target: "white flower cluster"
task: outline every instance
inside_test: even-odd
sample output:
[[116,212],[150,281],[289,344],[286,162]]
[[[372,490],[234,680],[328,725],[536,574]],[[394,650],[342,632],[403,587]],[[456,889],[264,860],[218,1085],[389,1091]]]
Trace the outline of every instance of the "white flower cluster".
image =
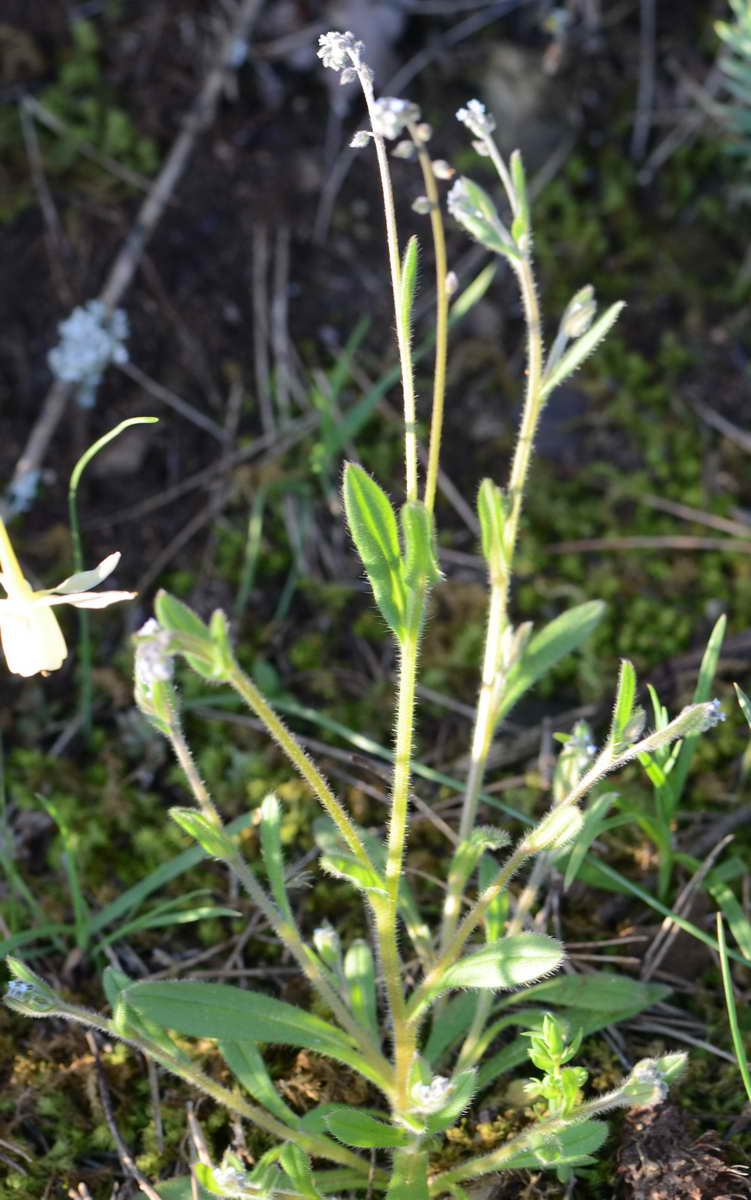
[[173,673],[173,657],[169,650],[170,640],[170,633],[161,627],[155,618],[149,618],[136,635],[136,643],[134,669],[136,684],[144,689],[148,695],[154,683],[171,680]]
[[414,1084],[411,1090],[411,1096],[415,1111],[424,1114],[431,1114],[440,1110],[444,1105],[453,1087],[452,1081],[448,1078],[440,1075],[433,1077],[429,1084],[418,1083]]
[[325,67],[341,73],[340,84],[346,84],[354,81],[358,74],[372,81],[372,72],[363,59],[364,43],[355,39],[353,32],[340,33],[333,31],[320,35],[318,55]]
[[93,300],[74,309],[70,316],[58,325],[60,341],[48,354],[48,364],[55,378],[61,381],[79,384],[78,401],[83,407],[92,407],[96,398],[96,391],[106,368],[110,363],[123,364],[129,359],[125,344],[128,334],[128,321],[125,311],[117,308],[110,315],[101,301]]
[[456,114],[457,119],[467,126],[476,137],[481,138],[488,136],[496,129],[496,121],[486,110],[485,106],[477,99],[469,100],[465,107],[459,109]]
[[396,97],[383,97],[374,102],[373,129],[375,133],[390,140],[397,138],[410,124],[414,126],[420,121],[420,109],[416,104]]

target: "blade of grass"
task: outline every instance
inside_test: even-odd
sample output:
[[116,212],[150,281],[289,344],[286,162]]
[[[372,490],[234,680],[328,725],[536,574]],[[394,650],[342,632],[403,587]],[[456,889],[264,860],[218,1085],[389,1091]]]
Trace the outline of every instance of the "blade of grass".
[[748,1060],[738,1021],[728,955],[725,938],[722,914],[718,913],[716,918],[717,928],[717,938],[720,960],[720,966],[727,1011],[733,1047],[739,1070],[749,1102],[751,1103],[751,1076],[749,1072]]
[[[82,544],[78,514],[77,497],[78,489],[83,472],[90,461],[100,450],[130,426],[158,422],[158,417],[136,417],[125,420],[91,445],[77,461],[70,478],[68,493],[68,503],[72,540],[74,573],[83,571]],[[88,739],[91,729],[92,693],[91,654],[89,615],[83,609],[79,609],[79,647],[78,666],[80,715],[84,734]]]

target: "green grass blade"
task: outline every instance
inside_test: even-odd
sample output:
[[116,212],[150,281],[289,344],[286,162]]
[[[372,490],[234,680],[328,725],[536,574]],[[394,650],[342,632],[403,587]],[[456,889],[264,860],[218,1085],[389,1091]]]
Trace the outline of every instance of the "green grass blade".
[[732,978],[731,977],[722,916],[718,912],[717,917],[717,938],[720,960],[721,973],[733,1047],[739,1070],[749,1102],[751,1103],[751,1076],[749,1069],[748,1060],[742,1035],[739,1026],[735,1002]]

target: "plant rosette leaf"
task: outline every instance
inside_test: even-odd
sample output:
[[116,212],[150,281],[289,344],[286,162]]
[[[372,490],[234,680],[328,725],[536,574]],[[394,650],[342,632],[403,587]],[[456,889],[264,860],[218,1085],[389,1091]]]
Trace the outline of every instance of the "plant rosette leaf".
[[409,1139],[408,1133],[360,1110],[346,1106],[337,1106],[328,1111],[326,1118],[326,1124],[331,1133],[340,1141],[347,1145],[358,1148],[392,1148],[405,1146]]
[[325,1020],[270,996],[220,984],[186,981],[166,981],[135,983],[124,992],[128,1005],[144,1016],[162,1026],[193,1037],[221,1039],[230,1042],[253,1042],[296,1046],[326,1055],[351,1067],[382,1088],[383,1082],[366,1059],[353,1047],[345,1034]]

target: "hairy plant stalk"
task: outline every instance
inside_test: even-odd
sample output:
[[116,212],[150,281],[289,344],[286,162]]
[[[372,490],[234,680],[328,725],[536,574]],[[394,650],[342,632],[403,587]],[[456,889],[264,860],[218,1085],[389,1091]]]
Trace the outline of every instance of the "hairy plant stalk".
[[[494,993],[484,990],[478,997],[473,1017],[460,1051],[454,1068],[456,1072],[472,1066],[476,1063],[486,1048],[483,1033],[495,999]],[[507,936],[513,936],[522,932],[526,916],[530,912],[542,881],[550,867],[550,854],[542,853],[536,859],[522,893],[514,916],[508,923],[505,931]]]
[[[524,494],[533,443],[543,404],[541,389],[543,361],[543,352],[540,313],[531,263],[527,255],[518,265],[517,272],[525,315],[527,334],[527,382],[523,415],[509,479],[508,492],[511,503],[504,531],[505,569],[498,563],[491,575],[488,619],[481,682],[472,741],[470,768],[463,803],[459,834],[461,839],[468,838],[474,827],[495,725],[494,691],[501,665],[501,651],[503,635],[509,623],[508,609],[510,584]],[[461,880],[454,871],[447,881],[441,940],[445,947],[456,928],[461,903]]]
[[431,159],[413,126],[408,127],[416,148],[427,196],[431,206],[430,211],[431,228],[434,248],[436,291],[436,331],[431,422],[424,501],[426,507],[430,513],[434,508],[440,458],[445,398],[449,299],[447,287],[448,266],[443,221],[440,204],[440,197]]
[[401,967],[398,950],[399,892],[406,842],[414,735],[416,690],[419,640],[425,601],[424,592],[420,590],[412,597],[409,623],[410,631],[400,642],[400,656],[394,770],[385,881],[387,893],[377,922],[386,989],[392,1020],[395,1068],[395,1104],[403,1112],[408,1106],[409,1075],[415,1051],[415,1035],[407,1020],[406,1005],[401,976]]
[[259,690],[237,664],[233,663],[227,675],[227,682],[234,688],[265,726],[267,730],[311,788],[324,809],[334,822],[349,848],[361,864],[370,870],[374,869],[357,830],[322,774],[278,716]]
[[407,501],[414,501],[418,499],[416,407],[412,350],[408,332],[399,318],[402,307],[402,286],[400,254],[393,189],[386,147],[384,139],[376,130],[378,125],[375,112],[375,98],[370,73],[356,62],[354,64],[367,106],[376,150],[384,207],[388,256],[394,307],[397,316],[396,331],[402,384],[405,431],[405,491]]
[[183,733],[175,707],[170,704],[170,711],[171,721],[169,731],[169,739],[178,762],[186,778],[192,793],[202,813],[215,825],[220,829],[223,824],[222,819],[198,771],[192,754]]

